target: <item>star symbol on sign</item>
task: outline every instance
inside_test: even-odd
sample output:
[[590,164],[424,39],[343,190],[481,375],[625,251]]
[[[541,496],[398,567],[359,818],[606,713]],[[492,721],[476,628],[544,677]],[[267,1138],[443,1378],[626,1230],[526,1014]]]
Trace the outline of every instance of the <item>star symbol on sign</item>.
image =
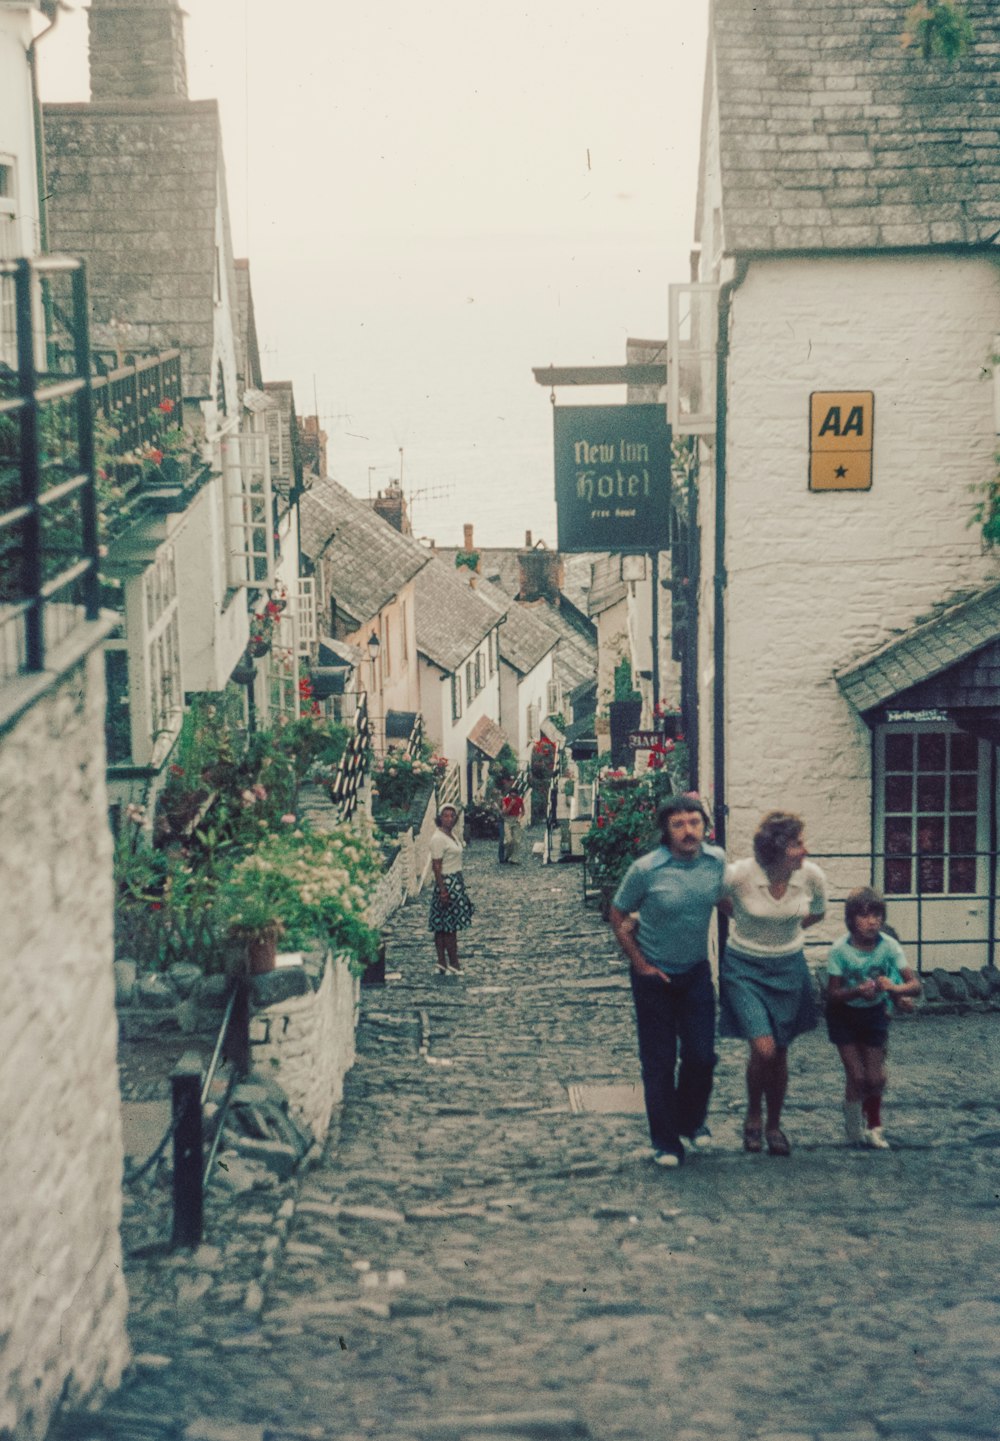
[[846,478],[847,472],[846,468],[842,465],[839,465],[835,471],[835,476],[838,478]]

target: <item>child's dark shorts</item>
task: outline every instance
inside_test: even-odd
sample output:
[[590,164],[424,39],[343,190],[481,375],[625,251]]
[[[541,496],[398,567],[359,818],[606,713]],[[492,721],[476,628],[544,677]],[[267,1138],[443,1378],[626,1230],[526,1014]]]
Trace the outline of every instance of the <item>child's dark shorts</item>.
[[874,1048],[884,1048],[888,1042],[889,1014],[885,1002],[876,1006],[852,1007],[844,1003],[828,1005],[826,1013],[827,1030],[830,1041],[835,1045],[858,1044]]

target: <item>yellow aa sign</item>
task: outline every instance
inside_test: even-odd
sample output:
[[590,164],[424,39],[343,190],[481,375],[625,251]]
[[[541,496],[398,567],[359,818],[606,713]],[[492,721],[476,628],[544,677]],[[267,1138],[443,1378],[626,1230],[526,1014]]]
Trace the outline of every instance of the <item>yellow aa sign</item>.
[[814,392],[810,397],[810,463],[809,486],[811,490],[850,490],[871,488],[872,479],[874,393],[867,392]]

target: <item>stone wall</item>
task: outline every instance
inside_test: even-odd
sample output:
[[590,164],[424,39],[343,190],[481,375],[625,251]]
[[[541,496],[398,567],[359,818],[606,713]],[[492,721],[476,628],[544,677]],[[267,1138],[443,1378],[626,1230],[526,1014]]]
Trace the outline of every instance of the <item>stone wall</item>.
[[111,848],[103,769],[103,654],[99,648],[67,674],[0,739],[0,874],[3,896],[4,1005],[0,1011],[0,1132],[3,1136],[3,1224],[0,1235],[0,1437],[40,1438],[60,1397],[76,1405],[118,1384],[127,1357],[125,1292],[119,1231],[123,1155],[117,1067],[113,972]]
[[255,1007],[250,1020],[251,1074],[276,1080],[288,1098],[290,1114],[298,1123],[306,1125],[319,1142],[325,1138],[334,1105],[342,1099],[344,1077],[355,1059],[355,1032],[361,985],[344,956],[324,956],[316,988],[269,1005]]

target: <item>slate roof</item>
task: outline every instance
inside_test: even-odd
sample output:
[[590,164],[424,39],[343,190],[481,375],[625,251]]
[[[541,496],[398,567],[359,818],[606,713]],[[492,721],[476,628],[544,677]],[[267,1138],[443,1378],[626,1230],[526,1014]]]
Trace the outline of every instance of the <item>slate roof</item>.
[[995,640],[1000,634],[1000,585],[994,585],[943,609],[940,614],[917,625],[905,634],[887,643],[871,655],[836,673],[835,678],[843,694],[858,712],[864,713],[940,673]]
[[528,674],[560,641],[555,631],[546,621],[544,613],[529,606],[515,602],[493,583],[489,582],[479,588],[478,594],[490,596],[502,606],[506,618],[499,632],[499,657],[522,675]]
[[555,631],[560,640],[553,661],[553,671],[565,692],[585,681],[595,681],[597,670],[597,651],[596,630],[592,622],[572,620],[559,608],[551,605],[545,600],[529,603],[519,603],[520,608],[536,613]]
[[600,614],[627,598],[627,584],[621,579],[621,557],[617,554],[598,555],[594,560],[591,569],[591,583],[588,596],[588,613],[592,616]]
[[177,346],[181,352],[184,396],[209,396],[215,325],[215,223],[217,202],[221,196],[226,237],[224,260],[236,326],[240,300],[229,238],[220,121],[215,100],[166,99],[45,105],[44,110],[49,248],[82,256],[86,261],[93,347],[148,354]]
[[300,548],[317,567],[322,563],[327,577],[327,586],[337,604],[360,625],[372,618],[397,595],[401,588],[431,561],[430,552],[410,538],[401,535],[364,503],[331,478],[319,478],[300,498]]
[[878,0],[714,0],[711,27],[719,108],[724,250],[732,253],[985,244],[1000,231],[1000,9],[995,0],[967,0],[966,11],[976,36],[967,53],[956,60],[925,59],[920,47],[900,44],[909,5]]
[[484,715],[478,720],[469,733],[468,740],[492,760],[497,758],[505,745],[509,744],[509,738],[499,725],[489,717]]
[[500,613],[495,599],[486,599],[455,575],[454,570],[437,558],[428,558],[428,563],[419,571],[415,583],[417,650],[446,673],[454,673],[498,623]]

